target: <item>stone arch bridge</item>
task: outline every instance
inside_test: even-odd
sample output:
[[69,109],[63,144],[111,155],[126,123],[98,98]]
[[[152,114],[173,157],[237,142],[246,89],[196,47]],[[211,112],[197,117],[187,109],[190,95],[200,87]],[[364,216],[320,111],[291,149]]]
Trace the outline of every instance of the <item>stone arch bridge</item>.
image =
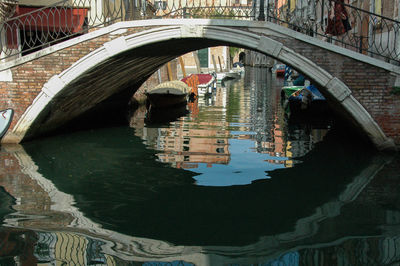
[[0,67],[0,109],[12,108],[16,111],[10,128],[1,141],[7,143],[18,143],[56,129],[87,111],[95,109],[106,110],[111,106],[115,107],[127,102],[144,81],[161,66],[171,60],[191,51],[213,46],[221,45],[241,47],[263,53],[291,66],[308,77],[312,82],[318,86],[336,111],[344,115],[362,135],[366,137],[380,150],[395,149],[400,143],[400,97],[395,89],[399,83],[400,67],[333,45],[269,22],[198,19],[161,19],[137,21],[119,22],[11,61],[2,63]]

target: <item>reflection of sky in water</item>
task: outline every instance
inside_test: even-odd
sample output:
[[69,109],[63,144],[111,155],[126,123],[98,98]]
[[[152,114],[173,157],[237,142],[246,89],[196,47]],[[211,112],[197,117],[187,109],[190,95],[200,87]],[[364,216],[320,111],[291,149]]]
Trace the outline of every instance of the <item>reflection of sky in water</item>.
[[[211,167],[207,167],[207,164],[199,163],[197,169],[190,169],[190,170],[201,174],[194,177],[196,180],[198,185],[211,186],[225,186],[250,184],[252,181],[260,179],[265,179],[269,178],[265,171],[270,171],[275,169],[284,168],[284,164],[272,164],[265,161],[268,160],[275,160],[278,158],[269,155],[254,152],[255,141],[249,140],[245,140],[229,139],[229,150],[231,155],[231,159],[228,165],[215,164]],[[279,158],[283,160],[288,158]]]
[[299,253],[295,251],[296,252],[290,252],[285,254],[279,258],[275,260],[274,260],[262,265],[275,266],[284,266],[288,265],[292,266],[296,266],[300,265],[300,255]]

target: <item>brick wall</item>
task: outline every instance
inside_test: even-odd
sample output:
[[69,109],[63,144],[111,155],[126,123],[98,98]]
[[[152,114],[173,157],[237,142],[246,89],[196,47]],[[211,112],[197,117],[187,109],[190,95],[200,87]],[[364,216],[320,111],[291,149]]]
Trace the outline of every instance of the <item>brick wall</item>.
[[330,53],[323,49],[312,45],[308,45],[296,40],[290,39],[276,38],[276,40],[281,42],[286,46],[294,50],[314,62],[325,70],[345,83],[352,92],[352,94],[369,113],[380,126],[387,136],[393,138],[398,146],[400,143],[400,96],[391,93],[395,82],[395,78],[390,72],[365,63],[360,62],[338,54]]
[[[30,105],[41,90],[44,84],[53,76],[60,73],[71,66],[74,63],[92,51],[100,47],[105,43],[121,36],[122,35],[107,35],[99,37],[95,39],[85,41],[67,48],[33,60],[21,65],[16,66],[11,69],[14,82],[0,82],[0,110],[8,108],[13,108],[15,112],[11,127],[12,129],[21,116]],[[134,29],[129,30],[123,35],[129,35],[139,31],[145,30],[145,28],[141,28],[140,30]]]

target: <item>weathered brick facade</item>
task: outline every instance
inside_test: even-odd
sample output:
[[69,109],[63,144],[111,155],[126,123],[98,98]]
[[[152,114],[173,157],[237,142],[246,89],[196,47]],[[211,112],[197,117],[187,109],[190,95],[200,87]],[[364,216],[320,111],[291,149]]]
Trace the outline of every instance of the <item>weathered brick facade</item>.
[[360,62],[348,57],[335,53],[326,51],[325,49],[315,46],[306,44],[300,41],[291,39],[277,39],[278,41],[314,62],[332,75],[343,81],[349,88],[352,92],[352,94],[358,101],[370,114],[383,130],[387,136],[393,138],[398,146],[400,143],[400,95],[396,95],[392,93],[395,80],[395,76],[388,71],[382,69],[366,63]]
[[[21,65],[16,66],[11,69],[13,78],[13,82],[0,82],[0,109],[13,108],[15,112],[11,128],[13,127],[20,117],[31,104],[42,88],[45,83],[53,76],[62,72],[84,56],[96,49],[105,43],[120,36],[121,35],[109,35],[103,36],[79,43],[73,46],[33,60]],[[131,29],[124,34],[130,34],[135,33],[135,29]]]

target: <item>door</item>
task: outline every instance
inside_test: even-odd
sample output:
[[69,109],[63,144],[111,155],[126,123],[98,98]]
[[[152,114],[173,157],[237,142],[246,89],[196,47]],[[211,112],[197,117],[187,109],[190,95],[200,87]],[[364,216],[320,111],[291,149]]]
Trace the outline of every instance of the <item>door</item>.
[[209,53],[208,48],[206,48],[204,49],[198,50],[198,55],[200,63],[200,67],[208,68],[209,62]]

